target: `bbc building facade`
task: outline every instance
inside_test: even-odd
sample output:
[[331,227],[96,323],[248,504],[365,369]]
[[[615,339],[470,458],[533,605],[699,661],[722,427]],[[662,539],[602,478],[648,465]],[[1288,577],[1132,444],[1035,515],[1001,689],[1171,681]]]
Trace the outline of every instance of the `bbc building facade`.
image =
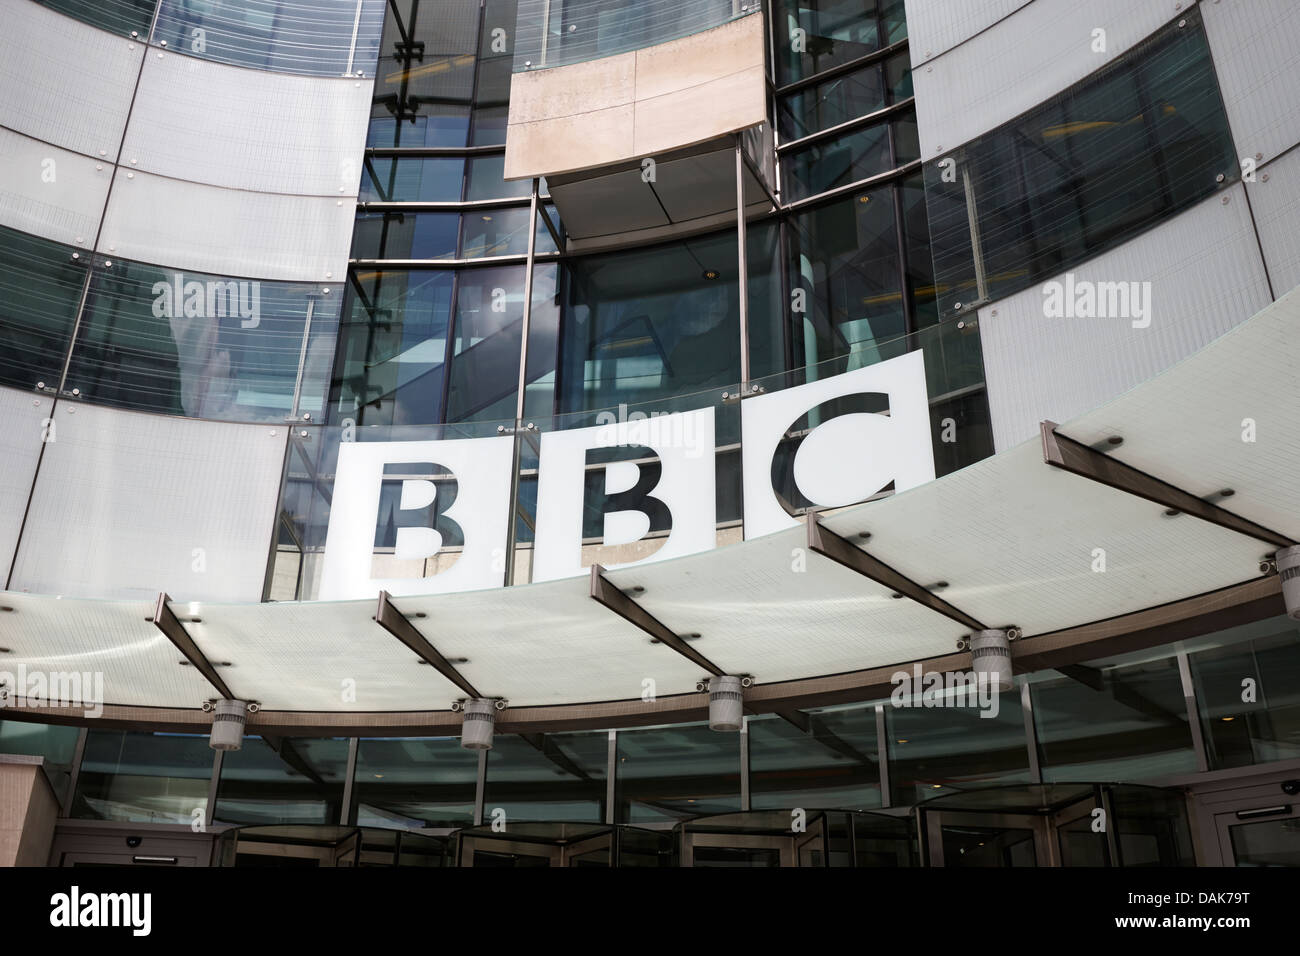
[[0,0],[0,586],[0,864],[247,866],[1281,866],[1300,865],[1300,419],[1300,148],[1300,8],[1288,0],[284,0]]

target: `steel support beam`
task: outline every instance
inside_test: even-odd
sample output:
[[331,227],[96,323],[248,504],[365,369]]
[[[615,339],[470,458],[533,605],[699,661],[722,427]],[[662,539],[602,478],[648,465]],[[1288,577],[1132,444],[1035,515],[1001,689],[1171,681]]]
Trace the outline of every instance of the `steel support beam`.
[[590,579],[590,596],[598,602],[673,650],[685,657],[715,676],[722,676],[725,672],[701,654],[690,647],[688,643],[630,598],[603,575],[604,569],[601,565],[592,565]]
[[164,591],[158,597],[153,622],[181,653],[191,665],[195,667],[216,690],[223,699],[232,700],[241,700],[217,673],[215,668],[198,647],[169,606],[170,598]]
[[986,626],[968,614],[953,606],[928,590],[872,556],[851,542],[822,525],[816,513],[810,512],[806,515],[809,549],[880,584],[905,597],[974,630],[985,630]]
[[1040,427],[1045,462],[1052,466],[1173,510],[1193,516],[1246,536],[1256,538],[1280,549],[1297,543],[1285,536],[1239,516],[1178,487],[1163,481],[1057,432],[1058,424],[1045,420]]
[[375,621],[423,660],[472,698],[479,698],[483,696],[435,649],[423,635],[392,602],[388,591],[380,591]]

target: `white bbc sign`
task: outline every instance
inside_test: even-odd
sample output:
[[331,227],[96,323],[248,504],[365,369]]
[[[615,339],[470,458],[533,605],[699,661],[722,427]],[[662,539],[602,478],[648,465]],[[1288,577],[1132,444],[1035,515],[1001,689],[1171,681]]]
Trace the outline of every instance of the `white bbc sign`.
[[[319,596],[323,600],[373,597],[381,588],[397,595],[469,590],[503,585],[510,501],[512,438],[344,444],[340,446]],[[892,483],[898,492],[935,478],[922,353],[918,350],[862,369],[743,401],[741,411],[745,537],[753,538],[798,524],[792,510],[803,503],[832,508],[862,501]],[[712,549],[716,540],[715,410],[707,408],[542,434],[541,438],[532,576],[536,582],[584,574],[583,529],[588,487],[604,492],[600,545],[631,545],[648,537],[654,515],[661,528],[653,553],[632,564],[662,560]],[[376,560],[377,533],[383,524],[397,525],[392,556]],[[431,577],[426,563],[444,551],[446,537],[459,542],[460,551],[445,555]],[[781,440],[790,432],[803,436],[793,454],[777,459]],[[778,494],[776,479],[803,499],[793,504]],[[633,460],[608,460],[612,448],[631,449]],[[397,493],[386,508],[380,503],[386,479]]]

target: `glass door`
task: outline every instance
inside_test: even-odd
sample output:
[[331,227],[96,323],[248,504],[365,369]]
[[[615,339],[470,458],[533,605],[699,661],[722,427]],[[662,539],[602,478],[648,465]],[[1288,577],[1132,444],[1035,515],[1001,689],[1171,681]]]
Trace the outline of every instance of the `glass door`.
[[1216,814],[1215,821],[1224,865],[1243,867],[1300,867],[1300,805],[1287,802],[1275,802]]

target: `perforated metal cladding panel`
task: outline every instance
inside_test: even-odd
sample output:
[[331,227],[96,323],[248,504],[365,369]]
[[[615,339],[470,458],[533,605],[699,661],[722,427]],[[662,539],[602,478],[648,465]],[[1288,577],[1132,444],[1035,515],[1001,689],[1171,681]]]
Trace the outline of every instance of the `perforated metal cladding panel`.
[[920,65],[984,31],[1027,4],[1032,0],[964,0],[956,4],[949,0],[907,0],[905,7],[909,44],[913,63]]
[[88,251],[94,242],[111,178],[111,165],[36,140],[0,127],[0,168],[5,170],[4,180],[0,180],[0,224]]
[[729,674],[750,674],[764,683],[863,669],[953,652],[956,639],[969,632],[962,625],[910,601],[891,599],[891,591],[807,549],[805,528],[795,528],[745,542],[743,546],[610,573],[610,578],[622,588],[645,587],[635,600],[678,634],[699,633],[690,645]]
[[120,143],[145,48],[141,43],[91,27],[28,0],[0,0],[0,125],[49,143],[112,163]]
[[1281,297],[1300,284],[1300,219],[1300,149],[1278,158],[1256,172],[1256,180],[1246,186],[1250,200],[1259,241],[1275,296]]
[[0,603],[14,608],[14,612],[3,612],[1,644],[12,652],[0,656],[0,670],[16,675],[21,665],[31,674],[80,674],[82,687],[93,687],[102,680],[102,703],[137,706],[198,707],[217,693],[194,667],[181,665],[184,657],[152,622],[154,603],[146,601],[117,602],[65,599],[60,600],[17,593],[0,594]]
[[42,444],[45,420],[51,407],[51,400],[30,393],[8,388],[0,388],[0,420],[5,424],[0,430],[0,500],[0,576],[0,586],[4,583],[12,563]]
[[1071,270],[1076,283],[1150,282],[1150,326],[1134,328],[1140,318],[1045,318],[1045,282],[979,310],[980,331],[995,446],[1001,451],[1037,434],[1041,420],[1066,421],[1155,376],[1269,304],[1268,287],[1240,183],[1134,239]]
[[[1300,291],[1293,291],[1202,353],[1193,356],[1168,373],[1063,426],[1060,432],[1088,445],[1117,434],[1125,441],[1108,455],[1202,497],[1231,487],[1236,494],[1219,502],[1226,509],[1294,539],[1300,539],[1300,483],[1296,478],[1300,455],[1300,421],[1296,414],[1300,375]],[[1257,558],[1272,550],[1267,544],[1257,543]]]
[[181,55],[154,53],[145,63],[123,146],[122,165],[187,181],[262,192],[356,198],[360,181],[362,154],[370,110],[373,80],[285,75],[237,67]]
[[1260,156],[1264,163],[1300,142],[1300,6],[1292,0],[1217,0],[1200,5],[1222,95],[1238,149],[1243,158]]
[[[1130,0],[1034,0],[977,36],[926,63],[919,58],[925,51],[914,41],[910,43],[922,159],[931,160],[1010,120],[1056,95],[1121,55],[1178,14],[1172,0],[1135,3]],[[1093,30],[1105,30],[1105,52],[1095,52],[1092,46]]]
[[272,710],[371,711],[444,710],[465,694],[374,621],[376,601],[351,602],[275,603],[256,605],[202,605],[197,608],[179,602],[172,608],[182,620],[196,610],[202,622],[183,625],[209,661],[230,664],[217,670],[238,697],[255,701]]
[[286,438],[285,428],[232,424],[134,413],[64,401],[53,415],[57,438],[46,445],[12,575],[11,589],[74,596],[154,598],[163,589],[178,599],[260,601],[277,504]]
[[[1187,516],[1166,518],[1160,506],[1044,464],[1040,442],[1031,441],[926,485],[828,517],[824,524],[845,536],[865,530],[872,534],[868,547],[872,555],[918,583],[949,582],[941,597],[991,627],[1018,625],[1028,634],[1037,634],[1124,614],[1235,584],[1257,576],[1262,543]],[[1145,417],[1178,412],[1143,402]]]
[[119,167],[102,226],[99,251],[103,254],[223,276],[304,281],[343,281],[356,207],[352,200],[229,189],[176,180]]
[[521,587],[427,597],[401,597],[394,601],[404,613],[424,612],[426,617],[413,622],[481,694],[507,697],[512,706],[541,706],[549,704],[642,698],[648,692],[658,696],[695,692],[695,682],[706,675],[702,669],[666,646],[651,643],[652,637],[589,597],[589,579],[585,576]]

